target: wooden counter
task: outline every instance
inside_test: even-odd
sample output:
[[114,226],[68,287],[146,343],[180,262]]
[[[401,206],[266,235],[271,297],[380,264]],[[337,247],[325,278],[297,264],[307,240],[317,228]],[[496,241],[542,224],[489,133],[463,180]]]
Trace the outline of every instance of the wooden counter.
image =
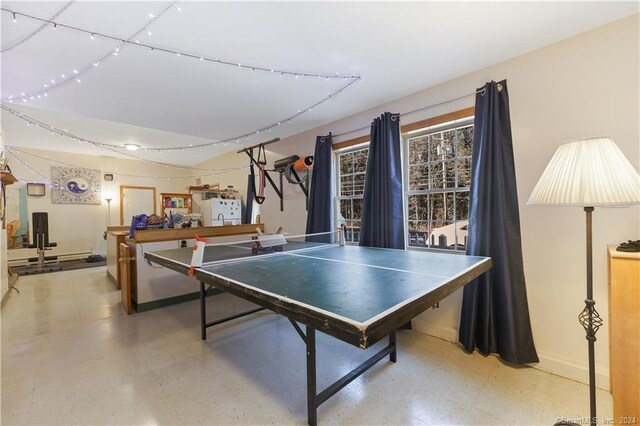
[[170,228],[166,229],[136,230],[134,238],[135,243],[166,241],[190,239],[194,238],[194,235],[204,238],[227,236],[232,235],[255,234],[257,226],[264,232],[264,224],[244,224],[242,225],[231,225],[204,227],[188,228]]
[[[120,264],[121,275],[121,286],[123,305],[127,311],[130,305],[137,313],[185,301],[194,300],[199,297],[199,282],[193,278],[183,275],[166,268],[159,268],[155,265],[149,265],[144,259],[144,252],[149,251],[178,248],[184,245],[192,248],[195,244],[195,235],[205,238],[212,238],[214,242],[233,242],[243,239],[250,240],[249,234],[255,235],[257,226],[264,231],[264,224],[252,224],[248,225],[228,225],[224,226],[150,230],[136,230],[134,239],[126,238],[124,242],[124,248],[130,254],[126,256],[116,256],[117,251],[112,255],[119,264],[118,257],[124,257],[129,263],[129,268],[124,264]],[[128,276],[123,275],[125,270],[129,270]],[[109,251],[107,263],[109,264]]]

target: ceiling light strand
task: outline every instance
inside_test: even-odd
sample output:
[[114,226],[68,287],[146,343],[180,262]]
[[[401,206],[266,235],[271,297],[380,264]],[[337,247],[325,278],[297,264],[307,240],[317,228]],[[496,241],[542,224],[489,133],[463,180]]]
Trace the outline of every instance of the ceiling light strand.
[[[295,78],[301,77],[322,78],[328,81],[334,79],[360,80],[361,76],[353,74],[301,72],[251,64],[217,57],[210,57],[161,47],[141,42],[134,37],[144,30],[151,35],[146,26],[128,39],[124,39],[103,33],[92,31],[69,25],[63,24],[53,21],[19,12],[15,12],[5,8],[0,8],[0,10],[27,18],[43,22],[46,24],[54,25],[78,32],[84,33],[92,38],[99,37],[110,40],[121,42],[120,47],[124,45],[130,45],[156,52],[160,52],[192,59],[229,66],[250,71],[258,71],[277,74],[281,76],[291,76]],[[175,5],[173,1],[165,11]],[[160,15],[153,15],[153,20],[157,19]],[[112,49],[105,57],[112,55],[113,51]],[[13,100],[19,100],[23,98],[18,97]],[[9,99],[2,98],[2,102]]]
[[[49,84],[46,88],[29,93],[23,93],[19,96],[2,97],[0,101],[12,103],[19,100],[26,102],[35,98],[41,99],[42,96],[47,96],[50,91],[74,81],[81,84],[80,76],[93,70],[102,62],[112,57],[114,52],[129,44],[135,44],[135,38],[141,33],[147,31],[147,27],[151,25],[174,6],[176,2],[173,2],[166,7],[145,23],[145,25],[126,40],[121,38],[111,37],[111,39],[118,41],[119,45],[115,49],[111,49],[105,54],[98,59],[92,61],[83,67],[75,68],[70,75],[54,84]],[[14,12],[4,8],[0,8],[0,10],[41,21],[45,27],[53,23],[62,28],[70,28],[70,26],[52,21],[34,17],[18,12]],[[100,33],[89,32],[92,41]]]
[[[33,37],[47,27],[49,23],[45,22],[34,31],[22,39],[7,47],[0,50],[0,53],[4,53],[9,51],[21,45]],[[67,3],[55,14],[47,21],[51,21],[55,19],[59,16],[76,1],[72,0]]]
[[23,113],[17,111],[10,108],[5,105],[0,105],[0,108],[8,112],[14,116],[35,126],[44,129],[52,134],[56,134],[62,136],[72,139],[80,144],[85,143],[110,151],[129,158],[146,162],[152,164],[184,170],[211,172],[213,172],[217,169],[205,168],[198,168],[185,166],[181,166],[153,160],[146,159],[142,157],[131,154],[123,147],[102,143],[79,137],[67,131],[45,123],[35,118]]
[[[316,107],[333,98],[360,80],[350,80],[343,86],[334,92],[330,93],[322,99],[290,116],[266,126],[244,134],[238,135],[222,140],[217,140],[201,144],[192,144],[188,146],[160,147],[144,147],[139,150],[144,151],[155,151],[160,152],[165,151],[195,149],[215,146],[220,143],[225,144],[231,142],[239,143],[241,139],[246,140],[265,131],[269,132],[285,123],[290,123],[302,115],[310,112]],[[6,105],[0,105],[0,108],[31,125],[34,124],[38,127],[45,128],[52,133],[72,139],[80,143],[86,143],[137,159],[152,162],[141,157],[133,155],[123,151],[125,147],[93,141],[79,137],[62,129],[56,127],[13,109]],[[210,170],[208,169],[191,169],[194,170]],[[165,164],[167,163],[153,162],[159,164]]]
[[[205,178],[210,176],[219,175],[239,170],[248,169],[249,165],[239,166],[240,167],[227,168],[211,169],[210,173],[205,174],[182,176],[170,176],[148,175],[143,175],[115,172],[112,173],[117,176],[129,177],[147,179],[182,179]],[[30,170],[45,179],[49,179],[48,177],[30,166],[27,162],[19,157],[16,152],[51,162],[51,163],[75,168],[86,167],[86,165],[82,165],[74,164],[59,160],[53,159],[45,155],[40,155],[21,150],[13,147],[6,146],[1,149],[5,151]]]

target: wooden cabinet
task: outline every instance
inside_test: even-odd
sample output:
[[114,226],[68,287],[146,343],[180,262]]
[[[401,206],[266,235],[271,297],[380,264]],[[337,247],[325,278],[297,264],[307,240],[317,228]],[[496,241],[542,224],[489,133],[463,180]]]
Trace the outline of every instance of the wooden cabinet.
[[165,215],[169,218],[170,213],[184,215],[192,213],[192,194],[170,193],[161,193],[161,215],[164,219]]
[[608,246],[609,317],[610,353],[610,376],[614,407],[614,424],[640,424],[640,253],[628,253],[616,251],[616,246]]

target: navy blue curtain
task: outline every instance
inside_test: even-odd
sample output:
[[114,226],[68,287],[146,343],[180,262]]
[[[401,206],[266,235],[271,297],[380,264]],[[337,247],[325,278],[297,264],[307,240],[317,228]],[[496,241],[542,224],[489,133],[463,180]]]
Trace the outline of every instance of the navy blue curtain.
[[314,154],[314,160],[309,195],[309,206],[307,215],[306,234],[312,233],[328,232],[333,230],[332,204],[332,185],[331,181],[332,171],[332,136],[330,132],[328,136],[317,136]]
[[403,203],[400,128],[399,114],[385,113],[372,122],[363,198],[362,215],[359,245],[364,246],[405,249],[405,242],[403,215]]
[[459,340],[467,351],[472,352],[476,347],[482,354],[497,353],[506,361],[519,364],[539,362],[532,336],[523,268],[519,214],[507,87],[506,80],[498,83],[492,81],[477,91],[476,96],[467,249],[468,255],[491,256],[494,266],[486,273],[464,287]]
[[245,213],[243,223],[246,224],[252,224],[252,212],[254,199],[253,180],[251,175],[248,175],[247,191],[246,202]]

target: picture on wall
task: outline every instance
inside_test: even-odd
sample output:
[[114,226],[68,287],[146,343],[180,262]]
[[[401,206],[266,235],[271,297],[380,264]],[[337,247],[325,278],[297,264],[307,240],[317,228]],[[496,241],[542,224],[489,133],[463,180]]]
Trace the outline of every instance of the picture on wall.
[[60,167],[52,166],[51,171],[52,190],[51,188],[52,204],[101,204],[101,174],[100,170],[76,167]]

